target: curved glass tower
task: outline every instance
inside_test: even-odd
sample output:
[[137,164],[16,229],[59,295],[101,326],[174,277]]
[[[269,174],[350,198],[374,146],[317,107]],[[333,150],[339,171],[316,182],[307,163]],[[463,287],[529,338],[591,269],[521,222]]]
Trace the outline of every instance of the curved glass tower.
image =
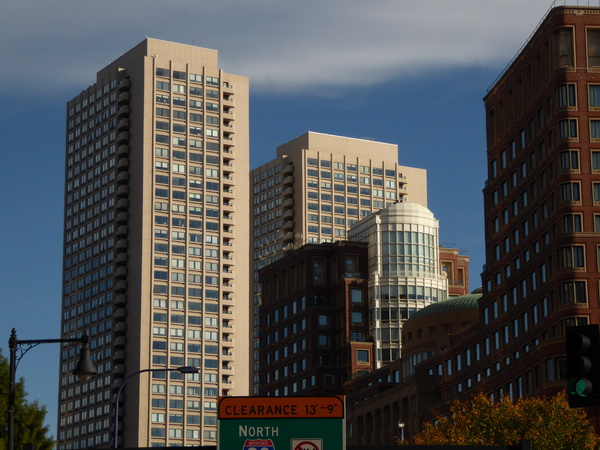
[[369,268],[369,291],[371,336],[375,338],[376,364],[379,367],[400,358],[402,324],[414,312],[430,304],[447,298],[447,279],[441,270],[439,256],[439,223],[428,209],[419,204],[410,202],[398,202],[377,212],[353,226],[349,231],[349,240],[368,242]]

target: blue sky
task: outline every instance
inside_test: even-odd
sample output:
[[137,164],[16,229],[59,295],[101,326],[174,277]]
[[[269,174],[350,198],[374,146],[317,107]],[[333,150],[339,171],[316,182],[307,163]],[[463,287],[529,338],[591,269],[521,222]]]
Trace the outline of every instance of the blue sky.
[[[0,269],[1,294],[0,347],[6,357],[10,329],[16,327],[20,339],[46,339],[60,336],[60,312],[65,103],[94,81],[97,71],[148,36],[218,49],[222,68],[228,72],[251,77],[251,167],[255,167],[275,157],[275,147],[309,130],[358,138],[363,137],[398,144],[400,164],[428,169],[429,207],[441,223],[441,243],[455,245],[471,257],[471,288],[478,287],[484,252],[482,191],[486,176],[483,95],[553,4],[550,0],[435,0],[420,2],[401,0],[374,0],[366,3],[352,0],[299,0],[292,2],[277,0],[233,0],[214,2],[191,0],[165,3],[154,0],[83,2],[76,0],[23,0],[3,5],[0,21],[0,98],[5,106],[0,111],[0,123],[3,130],[0,203],[5,219],[0,221],[1,250]],[[25,377],[30,398],[48,406],[48,422],[55,436],[59,346],[45,345],[31,350],[23,359],[16,375]]]

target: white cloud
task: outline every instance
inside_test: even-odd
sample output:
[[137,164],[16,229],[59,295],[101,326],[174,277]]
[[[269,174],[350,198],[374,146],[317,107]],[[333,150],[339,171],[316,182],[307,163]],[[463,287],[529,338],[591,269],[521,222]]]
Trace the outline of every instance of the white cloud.
[[4,62],[0,67],[4,90],[63,89],[74,86],[82,89],[94,81],[96,71],[148,36],[219,49],[222,67],[227,71],[250,76],[254,90],[304,90],[330,86],[361,86],[441,68],[483,65],[500,67],[513,56],[552,3],[547,0],[453,0],[410,1],[404,0],[372,0],[368,2],[353,0],[299,0],[291,2],[280,0],[225,0],[217,1],[183,0],[168,3],[151,0],[84,2],[77,0],[55,0],[48,2],[22,0],[4,5],[0,26],[1,56]]

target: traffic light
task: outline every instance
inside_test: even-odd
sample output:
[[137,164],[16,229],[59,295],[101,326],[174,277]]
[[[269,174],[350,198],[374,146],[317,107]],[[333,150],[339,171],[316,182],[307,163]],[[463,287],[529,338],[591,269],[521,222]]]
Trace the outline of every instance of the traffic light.
[[570,327],[566,328],[566,367],[568,399],[570,407],[579,407],[600,406],[600,334],[598,324]]

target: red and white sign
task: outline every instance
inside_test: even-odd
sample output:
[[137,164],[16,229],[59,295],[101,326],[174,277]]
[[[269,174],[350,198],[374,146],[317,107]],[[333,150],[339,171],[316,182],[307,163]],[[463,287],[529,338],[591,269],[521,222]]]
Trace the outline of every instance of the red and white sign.
[[246,440],[244,443],[243,450],[275,450],[274,444],[272,440],[268,439],[269,440]]
[[323,443],[322,439],[291,439],[291,450],[323,450]]

